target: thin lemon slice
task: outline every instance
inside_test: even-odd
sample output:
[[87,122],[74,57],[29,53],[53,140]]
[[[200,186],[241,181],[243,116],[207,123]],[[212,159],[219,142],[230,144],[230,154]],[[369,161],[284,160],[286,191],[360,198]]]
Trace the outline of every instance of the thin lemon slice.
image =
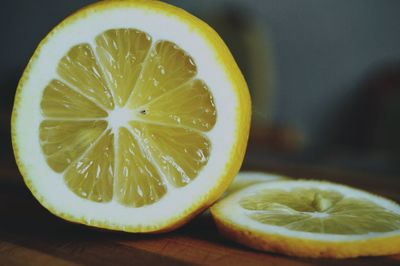
[[328,257],[341,258],[362,256],[395,254],[400,252],[400,206],[392,201],[355,189],[341,185],[325,182],[299,180],[297,181],[277,181],[255,184],[228,196],[212,206],[211,212],[221,232],[229,238],[253,248],[304,257]]
[[226,196],[245,188],[252,185],[260,183],[269,182],[288,179],[289,178],[281,175],[254,171],[242,171],[238,173],[238,174],[234,179],[233,181],[224,194]]
[[60,24],[41,42],[24,73],[17,90],[12,119],[13,144],[17,163],[27,185],[39,202],[53,213],[65,219],[97,227],[134,232],[165,231],[174,229],[211,204],[222,194],[241,165],[247,141],[250,121],[250,99],[245,81],[226,46],[216,33],[203,22],[179,9],[158,1],[129,0],[125,1],[103,1],[87,7],[72,15]]

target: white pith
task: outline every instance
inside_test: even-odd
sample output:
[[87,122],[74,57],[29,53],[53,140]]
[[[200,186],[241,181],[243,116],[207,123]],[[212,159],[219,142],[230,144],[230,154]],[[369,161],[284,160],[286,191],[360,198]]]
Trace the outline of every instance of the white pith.
[[[102,223],[121,228],[128,227],[157,227],[173,218],[184,214],[189,211],[193,204],[207,197],[207,193],[220,181],[219,179],[226,171],[225,167],[231,155],[236,131],[240,130],[237,126],[237,117],[238,100],[232,88],[232,82],[226,74],[226,69],[217,60],[214,48],[197,32],[181,21],[176,17],[163,13],[155,13],[140,7],[129,7],[125,6],[95,12],[86,17],[82,16],[75,21],[64,26],[61,30],[54,32],[45,44],[41,47],[41,51],[33,63],[29,74],[20,93],[18,112],[15,118],[15,142],[17,146],[21,163],[27,173],[25,177],[32,187],[43,200],[49,208],[84,221],[88,224],[97,224]],[[167,40],[172,41],[182,48],[194,59],[197,66],[197,77],[207,84],[212,94],[217,111],[217,121],[213,129],[205,134],[212,144],[208,163],[191,183],[185,187],[176,189],[169,185],[167,194],[159,201],[154,204],[138,208],[127,208],[114,201],[107,203],[97,203],[80,198],[70,191],[64,183],[63,175],[53,171],[47,164],[39,143],[39,125],[44,118],[41,113],[40,106],[43,90],[52,79],[59,78],[56,72],[57,66],[60,60],[70,48],[77,44],[88,43],[95,48],[94,40],[96,36],[108,29],[131,28],[140,30],[149,34],[152,38],[153,43],[159,40]],[[122,108],[110,112],[107,119],[110,127],[114,130],[132,120],[132,116],[127,120],[128,113],[133,111]]]
[[[212,207],[212,212],[221,220],[234,224],[254,233],[260,235],[264,234],[275,235],[279,235],[303,239],[318,240],[328,242],[332,242],[357,241],[366,239],[396,236],[400,235],[400,229],[394,231],[383,233],[377,233],[346,235],[303,232],[291,230],[281,226],[270,225],[258,222],[247,215],[252,212],[241,207],[240,202],[243,198],[254,195],[259,191],[267,189],[275,189],[291,191],[294,188],[315,188],[323,190],[329,190],[338,192],[346,196],[359,199],[365,199],[373,202],[382,207],[400,215],[400,206],[397,204],[388,200],[363,191],[336,184],[314,181],[272,181],[274,182],[261,183],[253,185],[230,195],[220,201]],[[322,218],[329,215],[321,212],[311,213],[312,216]]]
[[135,120],[136,113],[129,109],[125,107],[121,108],[117,107],[115,107],[115,109],[111,111],[108,112],[108,116],[107,119],[109,127],[112,129],[115,134],[117,133],[119,128],[122,127],[129,127],[129,122],[137,120],[136,118]]

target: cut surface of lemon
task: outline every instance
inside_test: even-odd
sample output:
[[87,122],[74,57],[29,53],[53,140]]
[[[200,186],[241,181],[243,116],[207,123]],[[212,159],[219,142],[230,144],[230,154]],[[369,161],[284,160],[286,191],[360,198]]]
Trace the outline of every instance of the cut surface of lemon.
[[376,196],[366,192],[341,185],[325,182],[299,180],[295,181],[277,181],[255,184],[228,196],[211,207],[211,212],[220,231],[227,237],[245,245],[258,249],[303,257],[322,257],[341,258],[362,256],[385,255],[400,253],[400,206],[392,201]]
[[39,202],[54,214],[70,221],[98,227],[132,232],[165,231],[175,228],[208,206],[222,194],[241,165],[247,141],[250,121],[250,99],[246,83],[228,49],[216,33],[205,23],[180,9],[158,1],[129,0],[125,1],[103,1],[82,9],[59,24],[39,45],[23,74],[16,93],[12,121],[12,137],[16,161],[27,185]]

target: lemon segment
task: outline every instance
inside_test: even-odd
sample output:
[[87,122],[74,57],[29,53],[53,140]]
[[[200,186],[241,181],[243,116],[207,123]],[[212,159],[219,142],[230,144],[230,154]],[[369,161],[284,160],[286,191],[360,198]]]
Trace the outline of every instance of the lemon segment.
[[[43,115],[57,119],[71,119],[94,118],[105,118],[109,114],[93,102],[79,93],[70,88],[69,86],[62,82],[58,80],[52,80],[45,89],[43,95],[41,103],[41,108]],[[86,112],[82,112],[83,109]]]
[[181,126],[202,131],[208,131],[212,129],[216,122],[217,115],[213,98],[207,86],[203,81],[196,79],[179,86],[144,106],[141,117],[146,121],[164,124],[174,126]]
[[82,43],[84,44],[79,44],[71,48],[66,55],[60,61],[57,70],[58,73],[62,79],[72,85],[81,93],[94,100],[106,109],[114,109],[114,103],[110,89],[105,79],[105,76],[102,71],[98,61],[91,46],[88,44]]
[[73,163],[67,170],[64,176],[65,182],[70,189],[77,195],[86,199],[97,202],[109,202],[113,196],[114,163],[114,136],[109,129],[81,158]]
[[149,55],[144,67],[143,71],[138,80],[133,91],[131,99],[128,103],[128,107],[132,109],[137,109],[156,99],[167,92],[177,88],[196,76],[197,72],[197,68],[192,58],[183,50],[175,44],[169,41],[158,41],[154,46]]
[[117,170],[117,179],[115,191],[118,202],[127,206],[139,207],[153,203],[159,200],[166,192],[166,187],[159,173],[154,165],[150,160],[148,156],[140,146],[129,130],[125,128],[121,128],[119,131],[118,145]]
[[176,187],[180,187],[185,186],[191,182],[196,177],[203,167],[207,164],[211,147],[209,140],[203,135],[195,131],[183,128],[175,128],[149,124],[145,125],[137,122],[131,122],[130,124],[136,136],[142,139],[145,145],[145,149],[149,151],[155,163],[160,167],[160,171],[168,178],[168,181]]
[[105,32],[96,38],[96,50],[99,58],[99,62],[103,67],[105,75],[111,90],[114,94],[114,99],[118,107],[123,107],[131,94],[133,89],[142,70],[145,59],[151,46],[151,37],[147,34],[138,30],[130,29],[113,29]]
[[55,172],[62,172],[71,164],[81,156],[104,131],[107,127],[107,123],[104,121],[69,121],[45,120],[40,125],[40,143],[48,164]]

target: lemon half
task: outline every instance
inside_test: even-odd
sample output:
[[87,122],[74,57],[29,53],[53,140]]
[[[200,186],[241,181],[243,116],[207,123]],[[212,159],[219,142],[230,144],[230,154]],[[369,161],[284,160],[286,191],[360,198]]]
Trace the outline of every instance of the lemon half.
[[179,8],[157,1],[102,1],[80,10],[63,21],[42,41],[32,57],[21,79],[16,93],[12,118],[12,139],[16,161],[28,187],[41,204],[54,214],[67,220],[101,228],[134,232],[168,231],[182,224],[215,201],[223,192],[239,169],[245,152],[250,122],[250,98],[245,80],[226,46],[220,38],[208,25]]

